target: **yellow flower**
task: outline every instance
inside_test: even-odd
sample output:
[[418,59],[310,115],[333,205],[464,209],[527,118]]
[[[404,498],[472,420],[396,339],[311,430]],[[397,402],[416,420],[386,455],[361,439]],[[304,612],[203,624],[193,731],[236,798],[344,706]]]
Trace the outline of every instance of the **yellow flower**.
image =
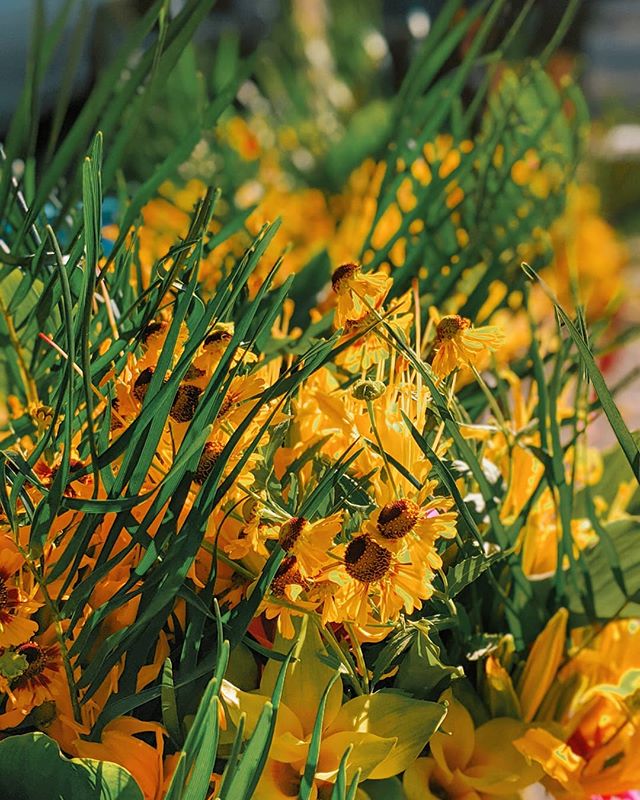
[[347,321],[359,320],[368,314],[372,308],[379,308],[391,287],[392,279],[383,273],[363,273],[358,265],[354,263],[345,263],[337,268],[332,275],[331,281],[333,290],[337,296],[337,301],[334,322],[335,326],[339,328],[344,326]]
[[538,780],[542,773],[540,766],[528,764],[524,756],[511,743],[525,732],[524,723],[507,717],[493,719],[475,728],[470,714],[449,690],[440,699],[449,703],[442,730],[430,740],[430,755],[419,759],[406,770],[403,780],[403,786],[407,800],[436,800],[445,796],[449,800],[487,800],[496,796],[516,800],[520,797],[520,791]]
[[[525,576],[534,579],[540,579],[554,574],[558,566],[558,543],[562,536],[562,529],[556,502],[551,488],[546,488],[541,494],[530,512],[518,538],[518,546],[521,550],[522,565]],[[571,520],[571,532],[574,545],[574,553],[577,557],[580,550],[595,544],[598,538],[591,523],[587,518]],[[562,567],[567,570],[569,564],[569,557],[565,554]]]
[[[400,773],[413,762],[443,718],[445,709],[439,704],[420,700],[392,692],[379,692],[354,698],[342,705],[342,685],[335,678],[335,670],[326,663],[327,656],[314,623],[305,617],[299,630],[293,659],[287,670],[275,731],[266,766],[253,796],[255,800],[280,800],[297,797],[321,698],[327,692],[319,754],[313,790],[329,789],[336,779],[341,759],[348,748],[352,747],[347,762],[347,780],[351,782],[357,770],[361,770],[361,779],[383,779]],[[222,685],[221,696],[232,724],[237,727],[242,713],[246,714],[244,737],[251,735],[265,703],[272,697],[279,665],[274,661],[268,661],[257,692],[244,692],[225,680]],[[274,648],[285,651],[288,644],[277,637]]]
[[299,570],[303,577],[311,577],[315,575],[326,566],[328,559],[328,552],[342,527],[342,511],[325,518],[312,522],[302,517],[295,517],[290,519],[281,526],[279,533],[279,543],[286,552],[296,557]]
[[369,622],[386,622],[396,619],[402,609],[409,613],[422,606],[422,601],[428,599],[434,591],[430,581],[433,574],[426,564],[410,563],[376,542],[370,535],[365,533],[355,537],[343,549],[343,564],[329,575],[339,585],[335,592],[325,598],[323,610],[323,622],[340,622],[348,620],[365,627]]
[[451,498],[436,496],[426,499],[436,488],[436,482],[427,482],[415,500],[405,497],[389,501],[375,511],[366,524],[366,530],[377,543],[396,553],[407,551],[413,563],[427,564],[433,571],[442,567],[442,560],[435,547],[436,539],[456,537],[456,513],[449,510],[453,502]]
[[[264,599],[261,605],[267,619],[277,619],[277,628],[280,635],[285,639],[290,640],[295,636],[295,629],[293,619],[301,616],[316,608],[319,601],[310,601],[305,598],[305,592],[309,591],[311,585],[303,576],[299,568],[295,556],[287,556],[283,560],[274,577],[269,588],[269,593]],[[285,600],[287,605],[279,601]]]
[[436,324],[435,353],[432,364],[433,371],[440,378],[447,377],[455,368],[467,365],[476,366],[480,357],[496,350],[502,343],[504,339],[504,334],[502,330],[495,326],[472,327],[470,320],[455,314],[440,318],[435,309],[431,309],[431,314]]

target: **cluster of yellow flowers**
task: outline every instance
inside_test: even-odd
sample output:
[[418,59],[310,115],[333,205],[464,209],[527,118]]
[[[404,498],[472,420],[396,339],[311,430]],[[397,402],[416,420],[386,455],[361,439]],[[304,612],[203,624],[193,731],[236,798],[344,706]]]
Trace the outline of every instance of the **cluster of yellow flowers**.
[[[556,486],[545,486],[537,383],[520,379],[512,363],[532,346],[531,321],[537,323],[545,355],[557,351],[558,343],[544,295],[534,287],[529,305],[503,281],[494,281],[474,323],[459,312],[473,286],[472,270],[464,271],[457,291],[426,313],[416,282],[405,294],[392,294],[394,271],[405,263],[407,243],[423,231],[418,219],[404,229],[404,217],[416,206],[418,189],[441,180],[457,247],[463,251],[470,239],[458,208],[465,194],[452,174],[475,147],[446,135],[426,144],[411,164],[398,163],[397,200],[376,217],[386,167],[368,159],[350,175],[343,194],[328,198],[316,188],[295,189],[269,157],[259,160],[261,180],[243,184],[231,202],[246,213],[242,230],[225,232],[225,202],[207,232],[221,241],[202,255],[198,278],[203,297],[212,296],[266,222],[279,214],[283,220],[266,253],[284,256],[276,287],[325,251],[334,271],[307,305],[311,323],[334,325],[337,341],[330,360],[301,381],[293,397],[265,397],[266,392],[296,367],[295,355],[281,348],[274,357],[249,343],[234,344],[234,321],[214,322],[184,371],[125,529],[110,512],[85,540],[80,561],[66,559],[63,544],[84,534],[84,513],[70,504],[50,522],[35,559],[28,515],[16,531],[0,519],[0,737],[28,725],[48,732],[69,755],[116,761],[132,772],[148,800],[163,797],[179,756],[166,750],[164,726],[125,714],[108,721],[98,742],[87,737],[120,686],[125,662],[120,658],[97,689],[83,698],[83,669],[74,654],[90,620],[96,650],[137,620],[149,545],[158,532],[157,495],[203,401],[224,358],[233,375],[226,387],[173,523],[176,536],[186,530],[199,493],[210,491],[214,470],[228,483],[184,576],[195,593],[229,611],[250,598],[275,552],[281,557],[248,630],[260,647],[284,653],[295,643],[274,739],[255,798],[298,797],[321,704],[325,713],[311,798],[329,798],[348,746],[348,779],[385,780],[400,775],[406,800],[516,798],[530,785],[542,783],[556,798],[583,798],[640,786],[634,702],[640,658],[637,620],[568,629],[567,609],[558,610],[524,658],[512,635],[498,635],[469,662],[477,661],[477,693],[464,677],[425,699],[373,688],[402,674],[394,660],[375,676],[366,655],[401,632],[432,642],[421,618],[427,601],[443,603],[454,616],[461,612],[448,594],[448,570],[465,547],[459,511],[477,489],[474,475],[453,470],[454,483],[445,488],[436,465],[455,464],[460,455],[442,418],[434,414],[434,392],[440,393],[464,440],[472,443],[503,489],[496,519],[480,507],[477,525],[489,537],[471,560],[502,554],[491,526],[519,524],[508,551],[529,583],[552,577],[597,544],[600,535],[587,513],[571,518],[569,551]],[[551,244],[556,258],[549,280],[559,292],[579,265],[591,315],[616,305],[625,255],[613,232],[597,214],[591,189],[573,188],[567,211],[550,233],[538,230],[517,255],[525,258]],[[194,332],[182,322],[168,364],[162,357],[174,316],[170,303],[141,332],[139,346],[101,380],[95,413],[109,424],[104,446],[117,448],[141,414],[174,373]],[[168,182],[142,212],[143,224],[134,234],[140,291],[149,287],[154,266],[188,230],[194,204],[205,187],[193,178],[180,188]],[[111,495],[78,454],[85,432],[80,430],[67,467],[60,453],[42,452],[18,504],[25,513],[52,491],[72,500],[106,501]],[[232,669],[221,690],[223,742],[228,751],[238,728],[249,737],[276,683],[276,661],[269,661],[258,680],[256,660],[242,649],[251,679]],[[163,665],[184,639],[188,600],[179,596],[136,678],[137,693],[157,682]],[[576,488],[597,487],[602,476],[602,458],[580,439],[564,453],[564,478]],[[535,151],[528,151],[512,170],[513,183],[544,199],[561,178],[541,169]],[[603,521],[625,520],[632,487],[622,482],[613,498],[594,497]],[[294,302],[286,299],[270,333],[274,342],[299,339]],[[258,158],[261,148],[245,124],[231,121],[225,133],[247,161]],[[459,397],[473,383],[487,398],[489,412],[481,424],[471,422]],[[40,433],[52,424],[51,408],[22,405],[13,398],[10,418],[28,414]],[[335,463],[348,465],[335,480],[333,505],[314,503],[318,488]],[[58,611],[95,571],[82,611],[62,618]],[[258,295],[272,264],[265,256],[247,282],[249,297]],[[499,404],[484,377],[489,368],[507,390]],[[18,442],[20,456],[27,460],[38,446],[29,435]],[[614,277],[604,287],[598,277],[599,251]],[[559,406],[560,416],[572,414],[571,386]],[[378,249],[386,247],[389,258],[370,271]],[[117,478],[127,453],[111,462],[112,478]],[[210,798],[216,798],[221,778],[213,774]],[[427,456],[419,434],[432,433]],[[108,241],[119,233],[109,226],[102,233]],[[343,704],[342,674],[351,697]],[[442,272],[457,268],[456,254]],[[114,596],[123,599],[103,613]],[[455,667],[439,665],[447,676]]]
[[[446,583],[446,565],[460,540],[453,500],[432,477],[432,464],[408,432],[407,423],[419,429],[430,412],[432,397],[417,361],[454,402],[457,376],[484,382],[479,372],[504,345],[504,333],[495,326],[475,327],[460,314],[439,315],[434,308],[423,326],[415,293],[388,300],[391,278],[383,272],[366,273],[354,262],[335,268],[325,305],[334,309],[334,326],[342,331],[334,360],[306,378],[288,409],[266,401],[244,427],[255,402],[286,366],[286,356],[269,360],[242,346],[235,350],[231,364],[245,366],[230,382],[202,451],[176,524],[180,532],[199,491],[224,453],[223,475],[228,475],[252,441],[252,454],[208,522],[207,532],[187,575],[196,589],[205,589],[215,566],[213,593],[223,607],[233,607],[250,593],[276,543],[284,555],[250,629],[257,640],[272,647],[271,620],[277,623],[276,642],[313,640],[314,653],[304,654],[287,685],[293,707],[281,709],[279,727],[256,797],[290,797],[299,787],[316,715],[304,694],[326,689],[335,672],[318,661],[318,652],[331,653],[348,665],[354,686],[368,685],[371,678],[361,648],[386,638],[435,594],[435,575]],[[341,708],[339,682],[332,685],[316,782],[320,798],[335,779],[344,747],[355,742],[350,763],[364,778],[381,779],[403,772],[407,798],[515,796],[520,789],[542,779],[557,797],[577,797],[634,785],[640,776],[633,764],[637,735],[629,699],[620,688],[638,662],[636,622],[573,631],[571,648],[565,652],[567,612],[560,610],[537,640],[522,671],[514,659],[513,639],[505,637],[485,659],[481,684],[489,714],[469,708],[448,689],[440,699],[448,705],[443,731],[431,740],[429,754],[415,760],[429,738],[421,726],[434,712],[418,700],[376,693],[355,698]],[[147,798],[161,797],[175,759],[163,756],[162,727],[124,716],[106,725],[99,744],[83,738],[118,685],[119,665],[78,713],[75,683],[80,674],[69,654],[74,640],[52,616],[52,597],[63,597],[97,565],[105,543],[115,534],[107,517],[94,535],[80,564],[58,566],[59,544],[79,531],[83,514],[70,510],[56,518],[43,546],[44,573],[29,560],[29,527],[3,533],[0,555],[0,688],[6,696],[0,724],[6,732],[29,720],[55,737],[69,754],[101,757],[122,763],[135,775]],[[534,405],[513,373],[504,373],[512,388],[513,414],[508,422],[496,419],[487,427],[469,425],[461,430],[480,441],[507,485],[502,518],[515,517],[531,499],[542,470],[532,453],[537,434],[525,434]],[[131,508],[134,521],[143,526],[154,495],[233,336],[233,323],[216,323],[198,349],[178,389],[140,494],[150,497]],[[142,411],[171,325],[170,314],[147,325],[138,355],[130,354],[125,368],[104,378],[113,384],[109,435],[114,444]],[[560,526],[550,488],[535,499],[518,544],[525,576],[555,573]],[[127,551],[93,588],[87,613],[95,612],[124,585],[134,586],[143,550],[127,532],[116,532],[110,552]],[[256,692],[242,691],[227,680],[223,693],[226,722],[232,729],[246,713],[245,736],[251,733],[274,678],[268,667]],[[325,464],[333,463],[350,455],[348,476],[352,486],[338,509],[305,510]],[[139,671],[138,692],[155,680],[184,623],[184,600],[176,599],[174,626],[162,630],[152,662]],[[39,482],[26,488],[32,503],[55,483],[60,459],[41,458],[34,470]],[[102,620],[102,639],[134,622],[138,604],[135,597]],[[68,498],[107,496],[86,470],[63,488]],[[436,459],[446,459],[452,444],[441,425],[432,446]],[[575,521],[575,544],[582,549],[598,539],[594,531]],[[287,303],[273,329],[275,338],[287,335],[293,308]],[[268,448],[274,428],[287,422],[287,435],[274,451]],[[173,356],[175,365],[190,334],[183,324]],[[136,737],[142,730],[155,736],[155,746]],[[583,477],[594,484],[598,466]],[[407,714],[407,732],[395,726]],[[24,457],[34,444],[22,439]],[[315,632],[301,638],[300,625]],[[615,645],[621,660],[608,658]],[[52,623],[42,632],[41,618]],[[154,537],[153,522],[144,533]]]

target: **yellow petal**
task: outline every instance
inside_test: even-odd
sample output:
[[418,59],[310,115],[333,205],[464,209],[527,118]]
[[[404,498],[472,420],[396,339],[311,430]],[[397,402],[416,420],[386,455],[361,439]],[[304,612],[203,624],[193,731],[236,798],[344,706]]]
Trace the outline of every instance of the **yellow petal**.
[[403,789],[406,796],[407,800],[438,800],[438,797],[431,792],[429,784],[432,774],[437,766],[433,758],[419,758],[411,765],[406,770],[403,777]]
[[[318,707],[325,689],[334,676],[334,669],[321,659],[328,657],[316,626],[306,616],[295,621],[300,627],[292,661],[287,670],[282,697],[282,702],[295,711],[302,727],[301,739],[308,737],[313,731]],[[342,696],[341,681],[336,681],[330,691],[325,708],[324,727],[328,726],[337,714],[341,704]],[[265,668],[260,685],[261,694],[270,697],[273,691],[280,666],[279,662],[270,660]],[[288,652],[291,644],[277,635],[273,648],[282,652]]]
[[450,777],[455,769],[464,770],[474,751],[475,743],[475,733],[473,721],[470,715],[463,705],[456,700],[450,689],[441,696],[440,700],[445,700],[449,703],[445,720],[442,726],[442,731],[432,738],[430,745],[431,752],[441,770]]
[[397,742],[389,754],[371,773],[371,779],[380,779],[390,777],[401,772],[414,761],[441,723],[445,715],[445,708],[442,704],[419,700],[394,692],[378,692],[373,694],[354,698],[344,705],[328,730],[327,734],[350,730],[371,733],[384,738],[397,737]]
[[393,748],[396,742],[396,738],[385,738],[364,732],[342,731],[328,736],[322,740],[316,774],[317,779],[333,782],[338,771],[341,759],[348,748],[352,747],[347,763],[347,783],[352,780],[357,770],[361,770],[361,781],[370,776],[377,765],[384,761]]
[[568,613],[567,609],[561,608],[556,613],[536,639],[531,650],[518,686],[518,694],[520,698],[523,719],[528,722],[534,718],[535,714],[554,680],[563,657],[564,651]]
[[539,765],[528,763],[525,757],[510,743],[525,732],[525,724],[518,720],[502,717],[483,724],[476,730],[476,743],[473,755],[465,771],[465,776],[471,786],[481,792],[498,795],[509,795],[514,794],[539,780],[543,773]]
[[[249,737],[253,732],[266,703],[271,698],[255,693],[242,691],[226,680],[223,679],[220,694],[233,725],[237,727],[242,713],[246,715],[244,730],[245,738]],[[298,740],[304,740],[304,736],[301,724],[297,716],[285,703],[281,702],[277,714],[274,744],[280,736],[288,732]]]
[[505,669],[495,656],[491,655],[486,660],[486,685],[488,696],[488,702],[492,717],[506,717],[521,718],[520,703],[509,675]]

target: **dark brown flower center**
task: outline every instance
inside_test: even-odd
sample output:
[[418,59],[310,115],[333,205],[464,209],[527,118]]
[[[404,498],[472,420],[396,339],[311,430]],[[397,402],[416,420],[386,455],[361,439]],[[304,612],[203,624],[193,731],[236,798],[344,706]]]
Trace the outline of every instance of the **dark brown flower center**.
[[414,527],[419,518],[420,510],[419,506],[411,500],[403,499],[386,504],[380,511],[377,524],[379,532],[382,536],[388,539],[397,539],[402,538],[410,532]]
[[333,272],[331,280],[332,284],[332,288],[334,292],[339,292],[341,283],[346,280],[352,277],[360,268],[354,263],[347,263],[340,266]]
[[224,449],[224,445],[220,442],[206,442],[194,476],[194,481],[199,484],[203,484],[213,469],[214,465]]
[[153,368],[149,367],[143,370],[134,383],[133,392],[134,397],[141,403],[142,403],[145,397],[154,372]]
[[229,391],[223,400],[218,413],[218,418],[222,418],[226,416],[229,412],[236,404],[240,396],[238,392]]
[[[110,420],[110,430],[114,431],[124,426],[120,419],[116,414],[112,412]],[[114,397],[111,401],[111,406],[114,412],[119,412],[120,403],[117,397]]]
[[302,587],[306,590],[310,585],[302,576],[299,570],[295,556],[286,556],[277,571],[270,587],[271,593],[277,597],[283,597],[287,586],[292,585],[298,585]]
[[456,334],[470,326],[470,320],[459,315],[449,315],[443,317],[437,326],[436,333],[436,341],[439,343],[453,339]]
[[361,535],[352,540],[348,545],[345,552],[345,567],[348,574],[352,577],[364,583],[368,583],[382,579],[387,573],[390,567],[392,557],[390,552],[378,544],[368,535]]
[[199,368],[192,364],[189,367],[185,375],[185,380],[194,380],[201,377],[205,374],[205,370]]
[[20,683],[33,679],[42,673],[49,663],[49,656],[46,650],[35,642],[28,642],[16,648],[15,652],[24,657],[27,662],[27,668],[23,674],[18,679]]
[[279,542],[283,550],[290,551],[295,545],[307,524],[307,520],[302,517],[293,517],[281,526],[279,533]]
[[204,344],[206,346],[214,345],[223,343],[227,343],[232,340],[232,335],[227,331],[223,329],[219,329],[221,330],[216,330],[206,337]]
[[156,335],[164,333],[168,327],[168,323],[165,321],[155,321],[149,323],[144,330],[142,337],[143,344],[148,344],[150,339]]
[[0,611],[9,607],[9,591],[4,578],[0,577]]
[[190,384],[181,384],[171,407],[170,415],[176,422],[186,422],[191,420],[195,413],[200,395],[202,394],[202,390],[195,386]]

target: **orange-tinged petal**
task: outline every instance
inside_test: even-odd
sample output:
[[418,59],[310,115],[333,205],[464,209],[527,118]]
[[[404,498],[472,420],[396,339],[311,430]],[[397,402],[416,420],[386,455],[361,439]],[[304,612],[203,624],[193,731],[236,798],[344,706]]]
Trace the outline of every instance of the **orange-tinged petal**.
[[579,782],[580,775],[585,765],[584,759],[574,753],[570,747],[543,728],[530,728],[523,736],[513,741],[513,746],[529,760],[538,763],[548,776],[559,783],[576,798],[581,798],[584,794]]

